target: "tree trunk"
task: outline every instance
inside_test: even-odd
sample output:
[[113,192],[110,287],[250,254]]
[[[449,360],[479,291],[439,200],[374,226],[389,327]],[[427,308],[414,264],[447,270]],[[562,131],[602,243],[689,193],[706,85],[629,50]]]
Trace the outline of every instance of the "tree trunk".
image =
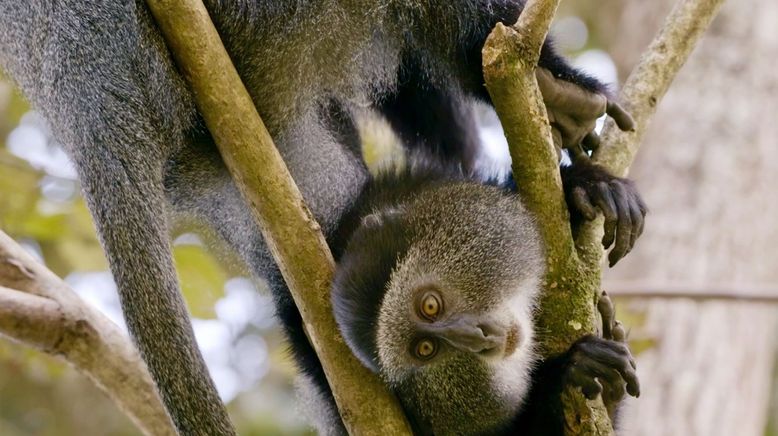
[[[772,0],[752,0],[747,8],[739,2],[727,3],[660,106],[631,173],[651,207],[646,230],[633,252],[614,270],[606,274],[604,288],[617,290],[620,282],[655,287],[678,285],[704,294],[707,289],[727,287],[738,293],[757,287],[778,290],[778,196],[773,183],[778,170],[778,117],[778,77],[773,68],[778,55],[778,4]],[[778,306],[765,303],[657,299],[631,305],[645,315],[644,325],[632,327],[632,339],[651,339],[653,346],[638,355],[638,370],[643,388],[641,398],[627,406],[620,427],[625,435],[728,435],[759,436],[764,435],[772,386],[778,331]],[[634,53],[643,47],[634,43],[641,37],[616,40],[612,53]],[[630,1],[624,7],[624,17],[636,16],[648,6],[663,8],[650,2]]]

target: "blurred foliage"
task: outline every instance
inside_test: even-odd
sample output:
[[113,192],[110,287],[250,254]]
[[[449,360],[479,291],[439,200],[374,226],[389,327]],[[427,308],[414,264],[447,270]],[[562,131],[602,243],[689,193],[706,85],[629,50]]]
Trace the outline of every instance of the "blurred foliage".
[[224,270],[210,253],[198,245],[178,245],[173,248],[174,259],[179,277],[182,291],[185,296],[191,313],[193,317],[210,319],[215,317],[214,304],[218,299],[224,296],[224,283],[228,278]]
[[131,422],[87,379],[52,357],[6,341],[0,341],[0,434],[7,436],[28,436],[99,435],[114,436],[135,435],[139,434]]

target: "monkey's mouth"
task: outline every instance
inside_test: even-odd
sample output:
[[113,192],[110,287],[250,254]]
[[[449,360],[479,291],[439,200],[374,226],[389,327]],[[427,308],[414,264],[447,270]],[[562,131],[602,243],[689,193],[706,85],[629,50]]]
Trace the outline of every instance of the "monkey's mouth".
[[518,348],[520,341],[520,334],[519,327],[517,323],[513,323],[507,332],[506,337],[504,353],[504,358],[510,357]]
[[491,347],[486,348],[478,352],[479,355],[486,358],[499,360],[507,358],[513,355],[519,347],[520,341],[520,331],[517,323],[513,323],[503,332],[505,333],[499,335],[499,344]]

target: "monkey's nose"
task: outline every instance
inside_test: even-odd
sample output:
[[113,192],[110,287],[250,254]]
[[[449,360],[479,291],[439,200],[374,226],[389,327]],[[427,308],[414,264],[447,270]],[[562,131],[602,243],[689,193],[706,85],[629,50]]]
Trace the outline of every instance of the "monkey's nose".
[[461,315],[452,318],[442,323],[436,323],[420,326],[420,329],[439,337],[452,346],[463,351],[489,355],[493,352],[498,354],[505,348],[507,337],[507,329],[495,322],[468,315]]

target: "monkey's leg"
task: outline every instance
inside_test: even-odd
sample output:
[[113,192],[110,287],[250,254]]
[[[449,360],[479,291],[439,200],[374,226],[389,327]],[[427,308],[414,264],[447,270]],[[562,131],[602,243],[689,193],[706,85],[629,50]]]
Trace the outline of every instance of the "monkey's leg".
[[169,233],[166,221],[161,171],[157,162],[134,155],[136,147],[127,147],[113,152],[91,154],[89,149],[75,155],[83,189],[119,290],[124,316],[130,331],[158,387],[160,393],[180,433],[226,435],[234,433],[224,408],[197,348],[187,309],[180,293],[171,253]]
[[470,103],[466,101],[462,93],[451,86],[437,86],[429,83],[415,62],[408,62],[401,70],[397,89],[382,98],[377,105],[377,109],[384,115],[407,148],[412,150],[419,149],[427,151],[455,164],[460,164],[466,173],[470,173],[474,168],[480,144],[477,127]]
[[165,190],[168,198],[176,212],[186,215],[191,215],[207,224],[222,241],[239,255],[255,278],[266,281],[273,295],[276,315],[280,321],[289,341],[290,349],[305,381],[297,384],[304,384],[306,391],[300,399],[310,409],[316,409],[315,416],[308,416],[321,432],[327,434],[345,434],[336,405],[317,355],[310,344],[304,330],[301,317],[280,272],[269,251],[259,228],[242,198],[210,137],[201,134],[195,141],[195,146],[183,149],[176,153],[167,168],[165,176]]

